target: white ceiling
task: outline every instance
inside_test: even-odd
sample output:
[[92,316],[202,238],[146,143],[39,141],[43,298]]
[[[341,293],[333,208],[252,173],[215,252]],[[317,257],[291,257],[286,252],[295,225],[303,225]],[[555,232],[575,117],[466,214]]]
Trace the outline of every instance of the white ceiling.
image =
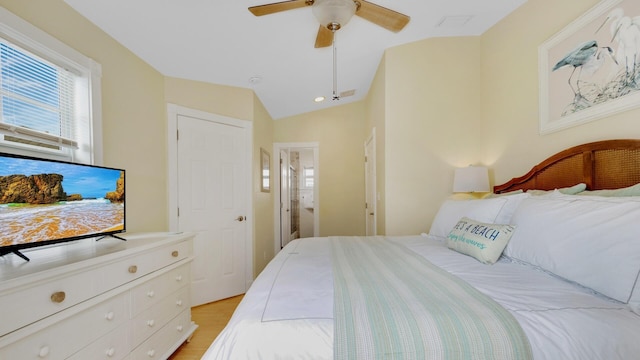
[[[480,35],[527,0],[371,0],[371,2],[412,17],[409,23],[400,33],[393,33],[356,16],[337,33],[338,73],[338,92],[355,89],[355,95],[331,101],[333,85],[333,52],[331,47],[319,49],[313,48],[318,26],[310,6],[255,18],[246,8],[266,3],[270,0],[64,0],[72,7],[165,76],[253,89],[272,117],[278,119],[363,99],[367,93],[385,49],[395,46],[431,37]],[[319,95],[328,99],[318,104],[312,100]],[[461,26],[458,19],[472,17]],[[258,83],[251,83],[251,77],[261,78]],[[454,20],[438,26],[447,17]]]

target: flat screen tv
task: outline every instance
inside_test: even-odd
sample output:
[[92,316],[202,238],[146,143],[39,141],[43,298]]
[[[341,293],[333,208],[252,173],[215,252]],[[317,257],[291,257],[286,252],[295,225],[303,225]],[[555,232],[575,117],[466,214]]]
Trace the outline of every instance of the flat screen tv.
[[114,234],[125,232],[125,171],[120,169],[72,163],[10,154],[0,153],[0,257],[12,252],[28,261],[29,259],[19,250],[92,237],[112,236],[124,240]]

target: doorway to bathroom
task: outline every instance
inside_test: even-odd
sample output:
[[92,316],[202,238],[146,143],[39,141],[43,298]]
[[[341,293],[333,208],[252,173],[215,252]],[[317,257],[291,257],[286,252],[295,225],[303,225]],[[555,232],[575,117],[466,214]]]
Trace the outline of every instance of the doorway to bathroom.
[[318,156],[319,148],[317,143],[275,143],[273,153],[278,155],[279,161],[275,162],[280,170],[274,172],[274,194],[275,198],[274,205],[275,252],[277,252],[292,240],[300,238],[319,236],[319,175]]

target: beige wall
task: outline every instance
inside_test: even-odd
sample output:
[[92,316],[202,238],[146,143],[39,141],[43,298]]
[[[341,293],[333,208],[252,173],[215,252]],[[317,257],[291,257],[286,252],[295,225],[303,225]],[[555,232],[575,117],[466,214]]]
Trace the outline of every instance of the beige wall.
[[0,5],[102,65],[102,97],[103,121],[104,165],[124,168],[127,172],[127,231],[162,231],[168,229],[167,221],[166,138],[166,120],[163,93],[163,76],[82,17],[60,0],[1,0]]
[[[263,148],[270,153],[272,148],[274,127],[274,122],[260,101],[254,96],[254,138],[253,155],[254,159],[253,200],[254,252],[254,276],[258,275],[274,255],[274,211],[273,202],[274,200],[273,191],[267,193],[261,192],[261,178],[260,149]],[[276,171],[275,159],[272,153],[270,168],[271,171]]]
[[488,31],[482,37],[482,62],[483,84],[482,90],[484,107],[483,116],[485,138],[489,137],[493,140],[484,144],[484,159],[494,170],[496,183],[502,183],[516,176],[522,175],[534,164],[562,149],[590,141],[614,138],[640,138],[640,126],[638,122],[640,110],[634,110],[546,135],[538,135],[538,46],[595,5],[597,1],[573,0],[560,2],[548,0],[530,0],[519,9]]
[[319,142],[319,179],[320,215],[320,236],[339,235],[363,235],[365,231],[364,156],[365,127],[364,102],[357,102],[323,110],[317,111],[274,121],[274,142]]
[[[490,165],[497,184],[522,174],[534,164],[561,149],[581,143],[608,138],[640,138],[639,109],[543,136],[538,134],[538,104],[537,51],[540,44],[598,2],[594,0],[530,0],[480,37],[429,39],[387,50],[365,101],[273,121],[251,90],[164,77],[70,8],[61,0],[0,0],[0,5],[100,63],[102,70],[104,165],[127,168],[128,197],[127,219],[130,232],[167,230],[166,157],[167,151],[165,101],[254,122],[254,172],[258,170],[259,147],[271,148],[273,142],[320,142],[320,203],[321,235],[358,235],[364,233],[364,183],[363,144],[374,126],[377,132],[378,208],[378,233],[383,234],[413,234],[426,231],[441,201],[450,194],[454,167],[482,163]],[[259,192],[254,181],[254,267],[257,274],[272,256],[273,232],[272,194]]]
[[532,166],[558,151],[577,144],[609,138],[640,138],[639,110],[634,110],[546,135],[540,135],[538,129],[538,46],[596,4],[595,0],[576,0],[561,2],[546,0],[530,0],[480,37],[428,39],[387,50],[366,102],[367,129],[380,124],[379,114],[384,111],[384,150],[379,147],[377,152],[384,154],[385,163],[383,192],[386,234],[410,234],[427,230],[440,203],[451,194],[453,168],[470,164],[484,164],[490,166],[493,184],[502,183],[529,170]]
[[481,105],[480,100],[481,78],[478,61],[481,51],[479,38],[475,37],[429,39],[406,45],[388,49],[385,56],[386,67],[385,169],[386,235],[417,234],[428,231],[431,221],[439,205],[451,192],[454,167],[460,167],[480,163],[483,143],[481,136]]
[[244,120],[252,120],[254,117],[254,94],[252,90],[248,89],[214,84],[170,77],[165,78],[164,94],[167,102],[198,110]]
[[482,68],[483,120],[484,126],[482,138],[491,140],[483,142],[484,160],[494,171],[496,183],[502,183],[516,176],[522,175],[532,166],[561,149],[587,142],[615,138],[640,138],[640,110],[633,110],[603,119],[546,135],[538,135],[538,67],[537,56],[538,46],[599,2],[592,0],[553,1],[549,0],[530,0],[521,7],[482,36]]
[[[61,0],[0,0],[0,5],[102,65],[102,99],[103,123],[104,165],[125,168],[127,172],[127,226],[129,232],[168,231],[166,101],[182,106],[241,119],[254,121],[254,169],[258,166],[260,146],[270,148],[272,141],[272,119],[251,90],[165,77],[74,11]],[[254,273],[258,274],[273,255],[273,213],[270,196],[260,194],[256,184],[253,196],[256,209],[254,221],[254,267]]]

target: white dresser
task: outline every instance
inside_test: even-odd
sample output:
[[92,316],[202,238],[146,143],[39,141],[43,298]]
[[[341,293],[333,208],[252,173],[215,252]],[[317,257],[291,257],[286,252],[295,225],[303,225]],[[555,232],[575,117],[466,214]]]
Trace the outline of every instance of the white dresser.
[[150,233],[126,235],[127,241],[105,238],[99,241],[87,239],[56,246],[23,251],[32,260],[28,263],[13,254],[0,258],[0,359],[43,359],[108,360],[166,359],[191,336],[197,327],[191,320],[190,303],[190,266],[193,256],[193,234]]

